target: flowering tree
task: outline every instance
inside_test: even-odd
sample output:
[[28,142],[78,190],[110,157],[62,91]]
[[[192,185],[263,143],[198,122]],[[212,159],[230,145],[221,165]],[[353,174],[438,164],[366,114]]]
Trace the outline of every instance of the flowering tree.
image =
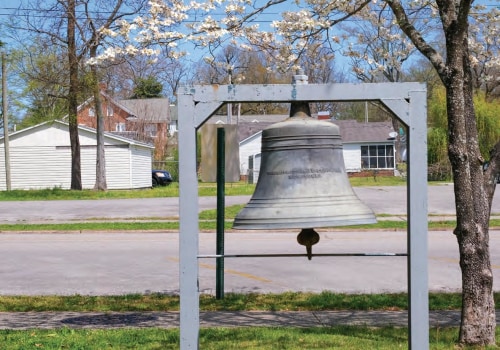
[[[457,217],[457,225],[454,231],[458,241],[463,291],[462,315],[459,342],[465,344],[487,345],[495,343],[495,308],[492,290],[493,280],[489,250],[489,221],[491,204],[500,168],[500,141],[495,145],[489,155],[482,155],[479,148],[479,138],[473,99],[474,77],[472,69],[478,64],[472,53],[482,58],[489,70],[476,75],[486,84],[492,80],[488,74],[499,71],[498,48],[494,40],[498,35],[471,36],[477,25],[497,34],[499,17],[495,7],[490,8],[472,7],[473,0],[444,0],[403,2],[399,0],[305,0],[288,4],[280,19],[273,21],[270,28],[259,28],[259,20],[269,8],[280,9],[285,0],[254,1],[222,0],[194,1],[187,5],[177,0],[151,0],[149,15],[122,24],[120,35],[134,39],[136,44],[120,48],[109,48],[101,57],[109,59],[121,54],[154,53],[155,45],[162,44],[173,57],[186,54],[175,47],[180,41],[187,41],[197,47],[209,47],[213,49],[226,40],[243,47],[251,45],[271,53],[275,60],[274,68],[295,68],[306,49],[320,43],[319,47],[330,46],[333,53],[339,45],[344,45],[346,51],[355,51],[338,31],[338,24],[347,21],[367,21],[381,28],[389,25],[391,30],[379,29],[380,39],[391,40],[391,50],[387,50],[388,43],[368,54],[358,56],[375,69],[392,77],[412,50],[416,50],[432,64],[446,90],[448,125],[448,156],[452,165]],[[114,35],[120,34],[115,31],[107,34]],[[180,26],[187,22],[185,29]]]
[[500,96],[500,51],[500,28],[499,24],[500,18],[500,8],[496,7],[492,11],[485,13],[475,14],[470,26],[469,47],[470,52],[474,87],[478,90],[483,90],[487,99]]

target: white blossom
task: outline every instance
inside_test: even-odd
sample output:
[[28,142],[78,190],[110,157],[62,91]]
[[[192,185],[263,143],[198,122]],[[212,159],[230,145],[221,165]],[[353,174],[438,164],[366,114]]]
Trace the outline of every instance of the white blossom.
[[[413,45],[400,30],[384,0],[372,0],[367,6],[363,0],[300,0],[287,2],[286,11],[278,15],[269,23],[269,16],[264,18],[266,11],[277,12],[274,7],[260,11],[258,6],[268,1],[242,0],[149,0],[146,13],[132,19],[119,21],[115,29],[101,29],[100,34],[106,37],[110,46],[103,51],[99,57],[89,63],[95,64],[103,60],[112,60],[121,55],[143,55],[153,56],[160,53],[159,47],[167,48],[169,57],[178,58],[187,55],[184,45],[188,43],[202,48],[229,42],[248,50],[254,45],[273,54],[275,66],[267,68],[285,70],[294,67],[301,53],[310,49],[312,44],[327,40],[332,49],[342,53],[354,63],[353,72],[359,75],[387,73],[394,70],[401,71],[415,49]],[[471,53],[471,61],[474,66],[481,64],[491,72],[498,72],[500,68],[498,47],[500,35],[499,31],[500,11],[482,6],[475,6],[471,16],[469,45]],[[402,3],[411,13],[409,19],[429,40],[433,40],[439,28],[434,26],[439,13],[433,1],[413,0]],[[334,24],[354,9],[357,13],[340,27]],[[119,45],[122,41],[127,43],[123,46]],[[363,32],[362,25],[368,30]]]

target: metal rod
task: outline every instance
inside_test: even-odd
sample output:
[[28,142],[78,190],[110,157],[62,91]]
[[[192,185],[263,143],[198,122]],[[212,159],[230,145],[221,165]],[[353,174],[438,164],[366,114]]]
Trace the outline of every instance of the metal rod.
[[[269,257],[307,257],[307,254],[202,254],[197,256],[200,258],[238,258]],[[378,256],[382,257],[391,256],[408,256],[408,253],[322,253],[318,254],[312,254],[312,257],[333,257],[364,256]]]
[[222,127],[217,129],[217,208],[216,241],[216,252],[218,256],[216,260],[216,299],[224,299],[224,235],[225,213],[225,129]]

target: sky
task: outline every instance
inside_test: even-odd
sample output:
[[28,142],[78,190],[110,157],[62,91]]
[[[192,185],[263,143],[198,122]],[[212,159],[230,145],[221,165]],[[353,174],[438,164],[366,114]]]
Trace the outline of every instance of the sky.
[[[0,0],[0,35],[2,31],[1,23],[8,20],[10,14],[12,14],[20,5],[22,1],[20,0]],[[285,2],[285,5],[281,5],[280,8],[273,8],[269,10],[270,14],[266,16],[264,23],[261,26],[270,21],[274,19],[278,19],[279,17],[278,13],[284,10],[287,10],[286,6],[290,4]],[[475,3],[490,6],[495,6],[500,9],[500,0],[476,0]],[[336,59],[336,69],[349,69],[345,60],[338,56]],[[191,56],[191,61],[196,61],[202,58],[204,54],[196,50]],[[0,40],[6,43],[8,48],[9,43],[8,38],[0,36]]]
[[[10,14],[12,14],[16,8],[18,8],[22,2],[22,0],[0,0],[0,35],[1,33],[1,22],[8,20]],[[289,3],[285,3],[272,8],[268,12],[269,14],[263,18],[263,22],[259,22],[262,28],[263,27],[272,20],[280,17],[278,13],[282,12],[284,10],[288,10]],[[483,4],[489,6],[495,6],[500,8],[500,0],[476,0],[475,3],[478,4]],[[188,46],[187,50],[191,51],[190,60],[193,61],[197,61],[203,57],[204,53],[198,51],[194,51]],[[8,44],[8,38],[4,37],[0,37],[0,40]]]
[[[0,22],[8,19],[9,15],[13,13],[15,9],[19,7],[23,0],[0,0]],[[285,4],[278,5],[273,7],[269,10],[269,14],[262,19],[265,22],[273,20],[279,17],[278,13],[284,10],[289,10],[289,4],[285,3]],[[481,4],[489,6],[495,6],[500,9],[500,0],[476,0],[474,4]]]

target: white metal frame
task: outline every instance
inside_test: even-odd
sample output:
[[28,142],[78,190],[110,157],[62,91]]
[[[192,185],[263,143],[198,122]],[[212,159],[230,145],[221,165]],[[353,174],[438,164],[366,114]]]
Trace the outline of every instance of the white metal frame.
[[346,101],[380,101],[408,128],[408,157],[407,206],[408,228],[407,234],[408,254],[407,263],[409,303],[409,349],[428,349],[429,341],[427,222],[427,124],[426,85],[419,83],[324,84],[303,84],[299,83],[290,84],[268,85],[203,85],[182,87],[178,92],[178,121],[179,127],[180,235],[179,239],[180,261],[180,350],[198,349],[199,323],[198,256],[199,250],[198,183],[196,167],[196,130],[225,103],[256,102],[285,102],[304,101],[311,102]]

